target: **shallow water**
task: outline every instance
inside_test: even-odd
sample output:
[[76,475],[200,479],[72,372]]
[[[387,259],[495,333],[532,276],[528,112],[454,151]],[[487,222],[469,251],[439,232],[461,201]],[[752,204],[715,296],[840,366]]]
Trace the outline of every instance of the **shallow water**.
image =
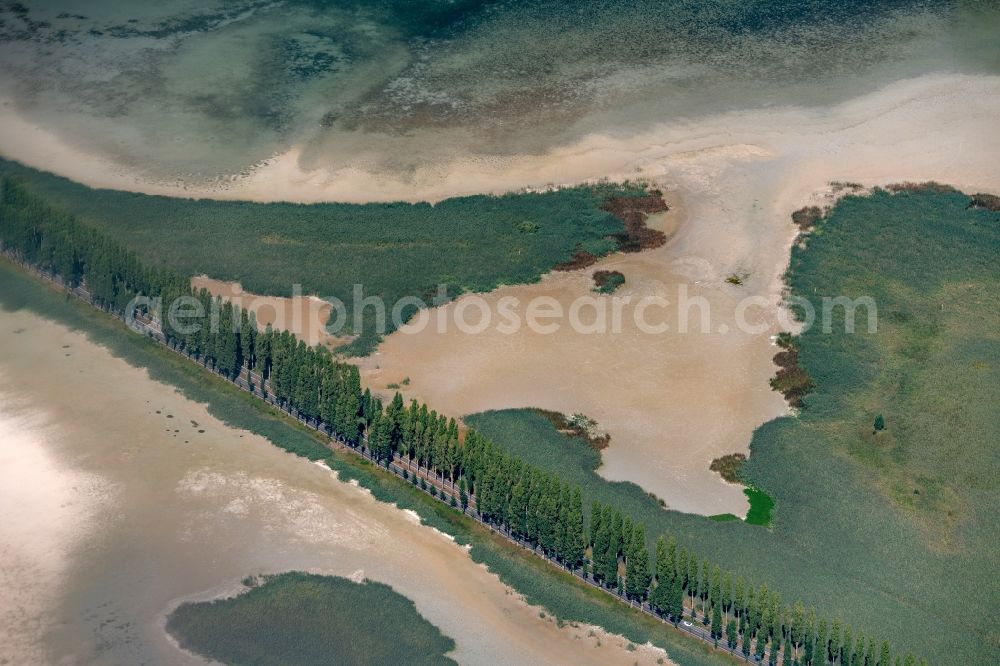
[[[152,7],[110,0],[80,4],[61,0],[43,0],[20,12],[13,3],[2,8],[0,32],[0,88],[10,110],[83,152],[98,155],[125,181],[138,177],[164,185],[226,184],[259,163],[292,149],[302,171],[352,169],[402,178],[414,170],[467,157],[503,162],[504,157],[542,153],[598,131],[624,136],[668,120],[681,121],[733,110],[799,104],[820,107],[875,88],[887,81],[933,72],[1000,72],[1000,50],[995,39],[1000,9],[988,0],[949,2],[748,2],[693,3],[632,0],[571,6],[551,0],[498,3],[421,1],[404,3],[243,0],[237,2],[173,0]],[[21,133],[9,128],[0,141],[0,149],[10,157]]]
[[330,471],[281,451],[259,437],[226,427],[197,404],[64,327],[23,311],[0,313],[0,579],[5,591],[0,603],[0,658],[13,663],[202,663],[177,649],[163,630],[164,615],[179,601],[236,592],[244,575],[295,569],[380,580],[415,601],[418,611],[458,643],[454,656],[460,663],[551,663],[565,659],[583,663],[653,663],[662,651],[627,651],[625,640],[604,635],[587,636],[588,627],[557,627],[552,618],[543,619],[443,534],[419,525],[414,515],[375,501],[365,490],[336,480]]

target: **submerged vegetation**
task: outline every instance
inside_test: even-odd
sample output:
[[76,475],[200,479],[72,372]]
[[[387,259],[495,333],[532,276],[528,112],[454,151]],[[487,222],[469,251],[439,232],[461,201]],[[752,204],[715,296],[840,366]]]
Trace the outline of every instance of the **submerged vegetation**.
[[[601,208],[624,223],[624,229],[613,234],[619,251],[626,252],[637,252],[663,245],[666,241],[666,236],[660,231],[646,227],[646,220],[650,214],[666,211],[668,207],[662,198],[662,192],[655,190],[651,192],[630,192],[625,195],[612,194],[605,197]],[[553,269],[564,271],[574,270],[586,267],[596,262],[600,256],[581,244],[576,247],[571,258],[555,265]]]
[[725,455],[715,459],[710,463],[710,469],[719,473],[726,482],[733,483],[741,483],[741,471],[746,459],[746,455],[742,453],[734,453]]
[[776,344],[784,350],[774,356],[774,362],[779,368],[774,377],[770,380],[770,384],[773,389],[781,393],[792,407],[800,408],[803,404],[802,398],[814,388],[814,384],[808,373],[799,365],[799,351],[793,337],[787,333],[780,333],[776,340]]
[[979,193],[972,196],[970,203],[970,207],[983,209],[994,212],[1000,212],[1000,196],[989,194]]
[[823,210],[816,206],[812,206],[799,209],[792,214],[792,221],[799,228],[800,232],[807,232],[813,229],[823,215]]
[[590,447],[598,451],[607,447],[610,441],[610,435],[601,429],[597,422],[583,414],[574,414],[569,417],[559,412],[535,408],[531,410],[547,419],[557,431],[584,439]]
[[665,118],[687,118],[773,104],[824,105],[855,88],[873,85],[887,57],[897,62],[902,78],[938,70],[935,54],[948,53],[960,72],[996,71],[997,7],[991,0],[772,1],[695,3],[678,0],[622,0],[589,3],[569,13],[560,0],[461,1],[445,0],[374,1],[166,0],[152,4],[98,1],[79,14],[60,2],[0,2],[0,55],[4,62],[4,89],[15,107],[66,126],[64,136],[86,136],[88,145],[122,164],[140,166],[153,180],[211,180],[219,174],[236,174],[294,145],[307,146],[304,164],[335,168],[349,161],[374,173],[407,173],[436,159],[472,154],[541,154],[595,129],[582,118],[608,108],[619,109],[614,126],[642,130]]
[[621,286],[625,283],[625,277],[620,271],[612,271],[600,270],[594,272],[592,277],[595,285],[594,291],[603,294],[609,294],[613,293]]
[[[88,188],[63,178],[0,159],[0,175],[16,176],[26,189],[71,214],[88,227],[115,238],[147,265],[171,270],[183,277],[206,275],[225,281],[238,281],[248,293],[290,297],[295,284],[306,294],[338,299],[346,305],[345,329],[359,336],[347,352],[368,354],[379,341],[376,306],[354,311],[355,284],[363,286],[363,297],[378,296],[386,303],[386,326],[392,331],[391,307],[403,297],[415,297],[429,304],[442,297],[438,285],[445,285],[444,299],[469,291],[487,291],[499,285],[532,282],[551,269],[581,253],[593,259],[619,249],[629,250],[655,239],[656,233],[643,227],[644,212],[665,206],[659,196],[647,193],[643,186],[602,184],[542,192],[454,198],[434,204],[263,204],[246,202],[184,199]],[[359,315],[361,327],[353,325]]]
[[284,664],[315,665],[336,663],[351,664],[455,664],[444,655],[455,648],[454,642],[421,616],[412,602],[384,584],[366,580],[359,584],[345,578],[293,572],[273,576],[251,577],[245,580],[252,587],[234,597],[204,602],[182,604],[169,615],[166,628],[184,648],[221,663],[275,665]]
[[[750,507],[744,519],[748,524],[762,526],[771,526],[774,506],[774,500],[765,492],[751,485],[743,489]],[[714,459],[710,465],[710,469],[719,473],[726,482],[739,484],[743,484],[742,471],[747,459],[746,455],[741,453],[733,453]],[[709,517],[716,521],[724,521],[738,519],[738,517],[731,514],[720,514]]]

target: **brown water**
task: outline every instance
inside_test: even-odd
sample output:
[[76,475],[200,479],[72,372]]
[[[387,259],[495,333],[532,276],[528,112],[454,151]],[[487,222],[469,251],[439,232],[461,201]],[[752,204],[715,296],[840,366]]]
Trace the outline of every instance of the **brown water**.
[[551,618],[543,618],[445,535],[419,524],[415,516],[374,500],[364,489],[337,481],[329,470],[284,453],[260,437],[224,426],[199,405],[62,326],[23,311],[0,313],[0,588],[0,663],[200,663],[198,659],[179,650],[162,629],[165,615],[178,601],[234,592],[245,575],[295,569],[380,580],[416,602],[417,610],[457,641],[454,657],[462,663],[652,663],[664,653],[651,649],[627,650],[625,641],[585,627],[558,627]]

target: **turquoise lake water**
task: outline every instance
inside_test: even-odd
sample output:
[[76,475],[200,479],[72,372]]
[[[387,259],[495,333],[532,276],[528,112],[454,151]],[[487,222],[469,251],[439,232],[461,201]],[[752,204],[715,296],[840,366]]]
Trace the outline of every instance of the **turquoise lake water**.
[[[19,112],[84,149],[96,151],[151,177],[193,180],[235,174],[293,145],[306,146],[303,162],[330,167],[347,163],[404,171],[422,161],[465,151],[488,155],[536,153],[592,131],[632,132],[659,121],[740,109],[789,104],[824,105],[876,88],[886,82],[930,72],[1000,72],[1000,4],[983,0],[865,2],[718,0],[712,2],[631,0],[567,3],[548,0],[497,2],[422,0],[408,2],[170,1],[155,4],[107,0],[88,2],[43,0],[29,4],[5,3],[0,10],[0,91]],[[434,150],[399,151],[399,136],[412,137],[414,146],[434,145]]]

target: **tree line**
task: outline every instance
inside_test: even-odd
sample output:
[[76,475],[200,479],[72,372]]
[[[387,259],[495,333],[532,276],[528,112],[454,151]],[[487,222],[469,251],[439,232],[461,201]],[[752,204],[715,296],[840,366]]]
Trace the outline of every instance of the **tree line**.
[[585,517],[581,488],[516,458],[471,428],[461,434],[457,422],[413,400],[407,406],[398,392],[388,404],[361,387],[358,367],[338,361],[325,347],[310,347],[286,331],[259,330],[253,314],[218,300],[203,290],[194,291],[186,279],[166,269],[145,266],[130,250],[67,214],[54,209],[10,177],[0,178],[0,243],[23,260],[59,275],[70,286],[84,285],[98,305],[121,314],[138,295],[170,304],[186,296],[190,307],[208,313],[209,325],[191,327],[176,324],[161,311],[153,311],[169,344],[192,355],[232,378],[246,370],[255,372],[275,399],[351,446],[365,446],[383,464],[403,455],[459,488],[451,502],[466,508],[473,496],[480,516],[512,533],[571,570],[586,572],[594,581],[652,609],[675,624],[681,621],[688,606],[692,618],[707,624],[714,639],[781,666],[916,666],[913,655],[893,655],[889,643],[855,629],[838,619],[828,619],[800,603],[786,604],[777,592],[753,584],[677,543],[673,536],[659,536],[651,558],[645,528],[612,506],[594,502]]

